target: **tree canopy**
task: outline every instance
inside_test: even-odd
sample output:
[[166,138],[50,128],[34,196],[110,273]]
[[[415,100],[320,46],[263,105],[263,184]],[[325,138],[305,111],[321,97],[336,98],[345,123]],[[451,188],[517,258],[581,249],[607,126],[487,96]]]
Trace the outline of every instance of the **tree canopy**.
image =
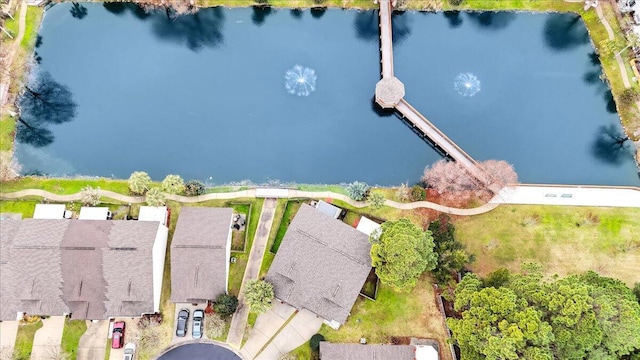
[[269,308],[274,297],[273,285],[263,280],[254,280],[247,281],[244,291],[245,300],[252,312],[261,313],[266,312]]
[[388,221],[382,224],[380,236],[369,238],[372,242],[371,253],[372,263],[377,275],[382,282],[391,286],[397,290],[404,291],[409,290],[416,286],[418,278],[424,271],[434,269],[437,262],[437,256],[434,252],[434,244],[431,232],[422,230],[406,218],[395,221]]
[[630,288],[618,280],[602,277],[593,272],[543,282],[540,270],[531,267],[527,274],[506,274],[503,268],[498,276],[490,276],[492,282],[502,285],[496,288],[472,274],[466,275],[456,287],[454,309],[462,314],[460,319],[448,319],[448,324],[453,333],[453,337],[460,347],[463,359],[619,359],[627,355],[640,352],[640,306]]

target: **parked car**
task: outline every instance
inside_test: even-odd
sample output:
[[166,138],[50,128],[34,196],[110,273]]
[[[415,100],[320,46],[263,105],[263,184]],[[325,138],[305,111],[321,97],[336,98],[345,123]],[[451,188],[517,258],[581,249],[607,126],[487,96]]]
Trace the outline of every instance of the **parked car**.
[[192,332],[192,336],[194,339],[198,339],[202,337],[203,326],[204,312],[202,309],[198,309],[194,311],[193,318]]
[[188,324],[188,320],[190,313],[188,309],[181,309],[178,314],[176,332],[176,336],[178,337],[182,337],[186,336],[187,328]]
[[125,322],[115,322],[113,326],[112,335],[112,341],[111,345],[113,349],[117,349],[122,348],[124,344]]
[[124,352],[124,360],[134,360],[134,358],[136,346],[134,343],[128,343],[125,345]]

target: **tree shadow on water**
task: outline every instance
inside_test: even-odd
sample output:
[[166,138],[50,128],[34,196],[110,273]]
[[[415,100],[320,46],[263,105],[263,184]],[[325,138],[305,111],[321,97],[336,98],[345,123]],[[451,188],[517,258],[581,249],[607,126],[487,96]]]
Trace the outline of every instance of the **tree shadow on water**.
[[367,41],[379,41],[379,34],[378,15],[378,11],[358,11],[354,18],[354,29],[356,33],[357,38]]
[[467,14],[469,19],[475,24],[479,26],[479,28],[489,30],[500,30],[504,29],[516,18],[516,14],[512,12],[473,12]]
[[568,50],[588,43],[589,37],[586,27],[580,22],[580,18],[578,15],[570,14],[549,14],[544,26],[544,39],[547,46],[553,50],[559,51]]
[[127,12],[129,12],[139,19],[144,20],[152,15],[139,5],[133,3],[117,2],[106,2],[102,5],[107,11],[115,15],[119,16],[123,15]]
[[444,16],[447,20],[450,28],[456,28],[462,25],[463,21],[463,20],[459,11],[445,11],[443,14]]
[[393,12],[392,17],[392,41],[396,44],[401,44],[411,33],[411,24],[412,17],[408,16],[405,12]]
[[68,87],[55,81],[48,72],[42,71],[37,71],[34,76],[25,87],[23,94],[19,98],[18,103],[20,110],[20,115],[18,123],[16,136],[19,142],[31,144],[36,147],[42,147],[51,144],[54,139],[54,135],[48,128],[49,125],[60,124],[71,121],[75,117],[77,105],[74,101],[72,94]]
[[274,12],[272,8],[269,6],[255,6],[251,9],[253,9],[253,13],[251,18],[253,23],[258,26],[262,26],[265,22],[266,18]]
[[173,18],[169,16],[164,16],[157,12],[153,14],[152,21],[153,32],[158,39],[184,44],[192,51],[198,51],[204,47],[217,47],[224,43],[223,27],[225,18],[222,8],[216,7],[201,10],[194,14],[183,15]]
[[72,2],[72,6],[70,9],[71,16],[78,19],[82,19],[88,15],[88,11],[86,7],[77,2]]
[[327,8],[323,7],[314,7],[310,9],[310,13],[313,18],[320,19],[326,12]]
[[303,15],[303,11],[300,9],[292,9],[290,10],[290,14],[293,18],[297,19],[301,19],[302,15]]
[[617,126],[612,124],[605,126],[600,126],[596,134],[596,138],[592,145],[592,154],[599,160],[612,165],[620,165],[626,161],[633,159],[633,154],[634,150],[633,145],[628,136],[623,133],[621,129]]

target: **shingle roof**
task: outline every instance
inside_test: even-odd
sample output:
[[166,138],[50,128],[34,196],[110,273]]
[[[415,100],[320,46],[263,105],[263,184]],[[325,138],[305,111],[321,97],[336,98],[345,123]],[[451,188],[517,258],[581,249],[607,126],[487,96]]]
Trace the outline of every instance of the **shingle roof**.
[[290,225],[267,275],[266,280],[273,284],[276,298],[286,302],[299,309],[304,308],[326,319],[344,323],[371,269],[370,244],[366,235],[343,223],[326,215],[303,203]]
[[[40,315],[59,315],[70,311],[75,319],[103,319],[110,315],[135,316],[154,310],[152,248],[160,223],[128,221],[51,220],[25,219],[21,221],[1,220],[0,240],[2,255],[0,285],[0,320],[15,320],[17,311]],[[130,306],[128,302],[132,288],[137,291],[136,306]],[[116,247],[128,249],[128,256],[110,255],[117,252]],[[128,284],[131,279],[136,279],[133,287]]]
[[197,303],[215,299],[219,294],[226,293],[227,289],[227,271],[228,253],[230,249],[230,235],[233,210],[229,208],[211,208],[183,207],[180,212],[171,246],[171,302]]
[[320,358],[323,360],[342,360],[346,359],[353,360],[415,360],[414,346],[410,345],[372,345],[350,344],[337,344],[324,341],[320,343]]

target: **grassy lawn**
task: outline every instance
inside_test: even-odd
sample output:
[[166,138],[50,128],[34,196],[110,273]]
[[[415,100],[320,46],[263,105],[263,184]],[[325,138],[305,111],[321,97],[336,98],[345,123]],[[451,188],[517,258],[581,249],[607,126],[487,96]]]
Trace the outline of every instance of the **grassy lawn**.
[[38,30],[45,10],[41,7],[33,6],[29,6],[27,10],[25,32],[24,37],[21,43],[21,47],[28,52],[34,47],[37,35]]
[[300,207],[303,202],[302,200],[296,200],[292,201],[288,201],[280,222],[280,225],[272,245],[269,249],[271,253],[275,254],[278,250],[282,240],[289,226],[295,215],[298,211]]
[[582,10],[584,3],[569,3],[562,0],[464,0],[460,6],[450,6],[448,0],[444,0],[444,9],[453,9],[490,10],[521,10],[544,11],[571,11],[578,12]]
[[105,359],[103,360],[108,360],[110,359],[111,345],[111,339],[107,339],[106,342]]
[[30,359],[33,343],[35,332],[43,326],[42,320],[34,323],[28,324],[20,324],[18,328],[14,349],[13,360],[26,360]]
[[82,190],[85,186],[90,185],[93,187],[99,187],[104,190],[108,190],[124,194],[129,194],[128,184],[126,180],[117,180],[105,178],[79,178],[75,179],[67,178],[53,178],[31,177],[24,177],[13,181],[3,182],[0,188],[0,192],[13,192],[25,189],[30,189],[32,188],[45,190],[57,194],[74,194]]
[[40,201],[0,201],[0,213],[21,213],[23,218],[32,218],[33,216],[36,204],[40,203]]
[[313,192],[330,191],[335,193],[347,195],[346,191],[345,186],[339,185],[334,185],[314,184],[301,184],[296,187],[298,190],[305,191]]
[[229,285],[229,292],[231,295],[238,296],[242,282],[251,247],[253,243],[263,204],[264,199],[246,199],[247,202],[252,202],[251,213],[249,217],[247,229],[248,235],[246,246],[246,251],[243,253],[233,253],[233,256],[237,259],[235,263],[230,264]]
[[[243,252],[247,249],[245,249],[247,235],[246,226],[245,229],[239,230],[232,229],[232,239],[231,252]],[[250,217],[251,203],[238,203],[232,205],[234,212],[240,214],[244,214],[250,222]]]
[[2,118],[0,120],[0,151],[4,151],[11,150],[13,146],[14,134],[16,123],[15,119],[11,117],[7,114],[3,114]]
[[[276,207],[274,214],[274,219],[270,230],[269,237],[266,247],[266,249],[271,249],[275,240],[276,236],[282,220],[287,203],[287,199],[278,199]],[[259,275],[259,278],[266,276],[267,272],[273,261],[276,255],[270,251],[266,251],[263,258]]]
[[63,331],[62,338],[61,347],[63,351],[69,355],[71,359],[75,359],[77,350],[81,336],[86,332],[87,328],[85,320],[72,320],[66,319]]
[[[336,331],[326,325],[322,326],[320,333],[324,335],[327,341],[357,343],[363,336],[369,344],[390,343],[392,336],[412,336],[439,339],[441,349],[446,349],[445,345],[446,333],[443,320],[437,307],[434,296],[434,291],[429,277],[425,275],[411,292],[405,293],[399,293],[384,285],[380,284],[377,301],[371,301],[359,296],[346,324]],[[442,351],[442,359],[450,359],[450,352]]]
[[501,267],[518,272],[522,263],[533,261],[543,264],[547,274],[565,276],[569,274],[593,270],[603,275],[620,279],[630,285],[640,280],[637,268],[640,260],[640,208],[598,208],[578,207],[502,205],[492,211],[482,215],[455,219],[456,237],[478,258],[471,266],[472,270],[482,276]]

